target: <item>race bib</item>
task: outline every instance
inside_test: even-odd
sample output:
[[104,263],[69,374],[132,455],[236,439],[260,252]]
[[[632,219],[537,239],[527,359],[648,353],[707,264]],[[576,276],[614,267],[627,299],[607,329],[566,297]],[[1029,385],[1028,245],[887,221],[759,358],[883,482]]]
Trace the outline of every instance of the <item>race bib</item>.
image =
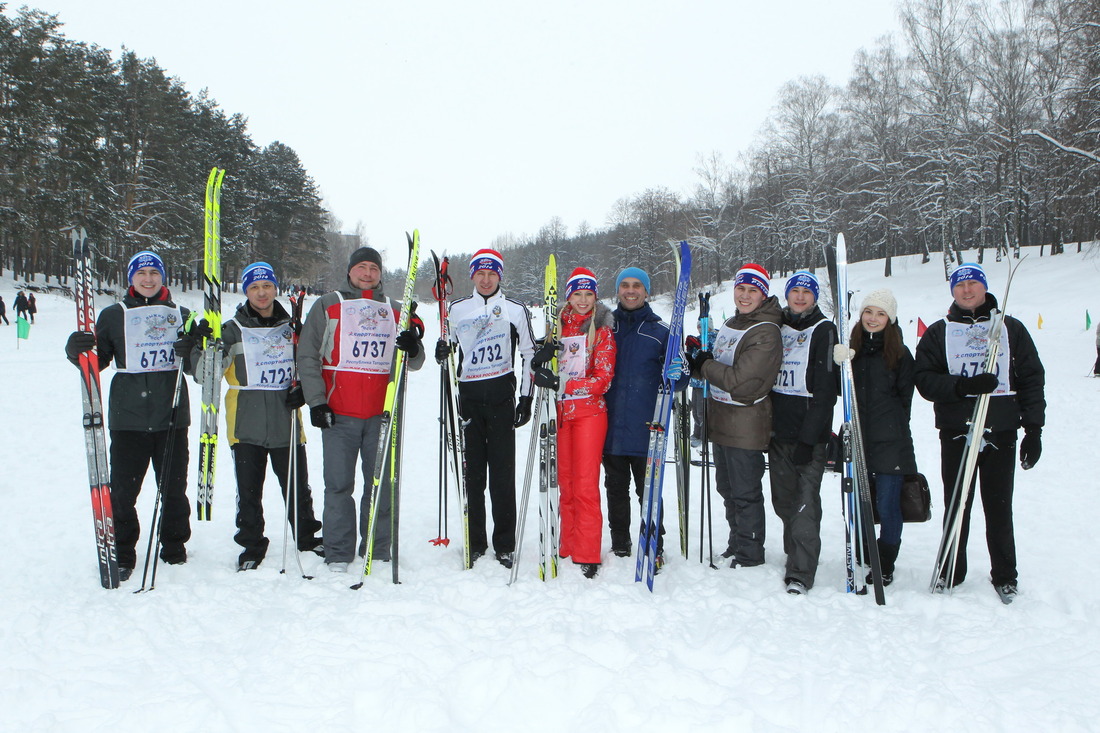
[[512,369],[512,352],[510,338],[510,323],[500,303],[495,303],[490,311],[480,313],[475,317],[459,321],[455,326],[458,340],[462,350],[462,379],[471,381],[491,378],[510,373]]
[[[559,357],[559,373],[562,377],[563,384],[566,379],[579,378],[584,378],[587,374],[588,357],[587,350],[587,339],[584,335],[561,338],[562,348]],[[574,399],[578,398],[571,395],[565,395],[565,399]]]
[[289,387],[293,374],[293,332],[289,324],[268,328],[251,328],[241,327],[241,341],[246,370],[247,385],[241,385],[239,389],[258,390],[283,390]]
[[785,324],[782,328],[784,355],[783,362],[772,391],[786,395],[808,397],[812,396],[807,387],[807,376],[810,354],[810,345],[814,331],[823,321],[818,321],[813,327],[800,331]]
[[397,336],[395,314],[388,303],[362,299],[354,299],[341,302],[339,363],[333,368],[343,371],[353,371],[374,374],[389,374],[392,363],[392,354]]
[[[728,366],[733,366],[737,346],[747,333],[754,328],[767,324],[758,323],[747,329],[734,329],[724,325],[718,332],[714,345],[713,354],[715,360]],[[716,401],[726,404],[741,406],[747,405],[734,400],[729,393],[711,384],[710,389],[710,394]],[[766,395],[755,401],[759,402],[766,398]]]
[[124,308],[124,335],[126,346],[126,367],[117,371],[128,373],[141,373],[170,371],[176,369],[176,357],[173,346],[179,329],[183,322],[181,312],[178,308],[160,305]]
[[[967,324],[947,321],[945,332],[946,351],[949,373],[966,377],[984,372],[988,354],[989,332],[992,324],[988,321]],[[992,394],[996,396],[1015,394],[1009,389],[1008,378],[1010,359],[1010,352],[1007,329],[1001,328],[999,352],[995,363],[994,372],[998,378],[998,387]]]

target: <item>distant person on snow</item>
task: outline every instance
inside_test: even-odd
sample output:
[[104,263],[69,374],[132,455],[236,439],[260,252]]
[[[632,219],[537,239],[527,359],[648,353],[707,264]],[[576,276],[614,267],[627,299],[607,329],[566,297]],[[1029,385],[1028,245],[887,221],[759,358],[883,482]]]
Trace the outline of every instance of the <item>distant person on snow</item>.
[[689,359],[693,375],[705,378],[709,383],[707,426],[709,439],[714,446],[716,488],[723,499],[729,529],[728,544],[721,556],[729,559],[731,568],[758,566],[764,563],[765,515],[762,480],[765,469],[764,453],[769,445],[772,429],[772,406],[770,395],[783,360],[782,317],[777,297],[768,295],[770,275],[764,267],[752,263],[741,266],[734,278],[734,297],[737,313],[720,327],[712,351],[702,351],[697,337],[688,338]]
[[851,357],[854,384],[868,468],[876,490],[876,504],[881,524],[878,542],[883,584],[890,585],[900,548],[902,531],[901,494],[905,476],[917,472],[913,441],[910,427],[912,400],[914,392],[914,358],[903,342],[901,329],[897,324],[897,301],[889,289],[872,291],[861,304],[860,319],[853,326],[848,346],[837,344],[835,356],[838,364]]
[[784,576],[787,592],[796,595],[805,594],[814,584],[821,549],[820,528],[822,513],[820,490],[826,462],[827,445],[832,431],[832,419],[839,388],[837,371],[833,363],[833,347],[837,342],[836,327],[823,314],[817,304],[820,288],[818,278],[812,272],[800,271],[789,278],[785,287],[786,306],[782,311],[783,362],[772,389],[773,435],[769,449],[769,477],[773,509],[784,524],[783,546],[787,557]]
[[[381,254],[369,246],[353,251],[348,264],[346,281],[339,289],[316,299],[306,319],[299,343],[299,371],[312,425],[322,430],[325,491],[323,526],[326,561],[331,572],[346,572],[356,553],[365,558],[371,493],[385,398],[396,348],[407,352],[409,369],[418,369],[423,365],[422,322],[414,316],[408,329],[398,334],[397,328],[402,304],[383,293]],[[378,499],[372,559],[390,560],[390,525],[391,503],[388,476],[384,471]],[[365,489],[357,519],[354,495],[356,461],[361,457]]]
[[6,315],[7,306],[4,302],[2,297],[0,297],[0,320],[6,325],[11,325]]
[[[1017,595],[1017,568],[1012,511],[1017,432],[1022,426],[1025,434],[1019,445],[1019,460],[1024,471],[1036,465],[1042,452],[1041,435],[1045,419],[1045,372],[1033,340],[1024,325],[1012,316],[1005,316],[997,364],[992,372],[982,372],[988,352],[988,335],[998,307],[996,298],[987,291],[987,276],[979,264],[962,264],[949,275],[953,301],[946,317],[929,326],[917,345],[915,364],[915,383],[922,396],[934,403],[936,426],[940,430],[941,473],[944,486],[945,506],[949,505],[966,448],[965,437],[977,395],[991,394],[984,443],[977,463],[981,497],[986,523],[986,539],[991,561],[991,581],[1003,603],[1011,603]],[[967,573],[966,547],[974,492],[970,492],[965,509],[954,578],[941,577],[937,588],[953,587],[963,582]]]
[[[451,302],[448,314],[450,343],[438,340],[435,352],[436,361],[443,364],[453,347],[459,355],[458,388],[464,435],[470,561],[471,565],[487,551],[485,492],[487,479],[492,504],[493,526],[492,543],[497,561],[507,568],[512,568],[515,545],[516,515],[515,475],[515,430],[531,420],[533,384],[531,370],[531,360],[535,350],[530,313],[521,302],[506,297],[500,287],[503,276],[503,258],[496,250],[481,249],[470,260],[470,273],[475,293]],[[518,370],[515,358],[517,348],[524,361]],[[518,372],[519,403],[514,402]]]
[[[187,429],[190,415],[186,382],[181,383],[178,406],[173,405],[177,373],[177,358],[173,346],[190,311],[173,303],[165,282],[165,266],[158,254],[143,250],[130,259],[127,269],[130,286],[122,301],[104,308],[96,321],[95,334],[77,331],[69,336],[64,350],[70,361],[77,365],[80,353],[97,348],[100,371],[114,360],[116,373],[111,383],[108,416],[110,434],[111,492],[120,580],[128,580],[136,564],[136,546],[140,530],[135,504],[151,461],[159,487],[163,487],[163,512],[160,531],[161,559],[168,564],[183,564],[187,559],[185,544],[190,537],[190,504],[185,492],[188,463]],[[170,452],[170,475],[163,475],[165,452]],[[186,359],[178,368],[188,369]],[[200,328],[195,336],[204,335]]]
[[[225,396],[225,415],[237,482],[236,541],[243,549],[238,558],[238,570],[252,570],[261,564],[268,548],[262,502],[268,459],[280,484],[298,549],[323,554],[322,540],[314,535],[322,528],[314,513],[312,496],[309,485],[304,430],[299,420],[297,434],[291,435],[292,414],[305,404],[301,384],[291,387],[293,372],[293,334],[290,315],[276,298],[279,283],[272,267],[263,261],[247,265],[241,277],[246,299],[222,328],[223,374],[229,386]],[[196,382],[203,381],[202,341],[186,333],[176,343],[177,355],[190,357]],[[288,494],[289,454],[293,442],[296,452],[296,505]]]
[[[631,537],[631,477],[639,502],[643,495],[650,434],[649,424],[653,418],[663,374],[666,370],[665,357],[670,328],[652,309],[647,301],[651,284],[649,275],[639,267],[628,267],[620,272],[616,279],[618,305],[613,312],[616,361],[614,377],[606,394],[608,429],[603,451],[604,480],[612,553],[626,558],[634,552]],[[678,390],[686,388],[690,376],[677,358],[667,369]],[[664,526],[662,517],[656,517],[659,530],[657,544],[658,568],[663,562]]]
[[28,294],[27,301],[27,311],[29,314],[31,323],[35,322],[35,316],[37,312],[36,301],[34,293],[33,292]]
[[597,278],[590,270],[578,266],[565,284],[566,304],[560,312],[560,336],[559,375],[555,376],[546,366],[559,344],[546,343],[533,358],[537,386],[561,391],[558,402],[558,477],[560,492],[560,532],[559,555],[579,565],[585,578],[594,579],[600,567],[603,525],[599,484],[600,465],[607,428],[607,407],[604,397],[613,378],[616,359],[616,347],[613,332],[614,319],[610,310],[597,300]]
[[1094,367],[1094,376],[1100,376],[1100,323],[1098,323],[1096,332],[1097,359]]
[[23,290],[20,290],[17,295],[14,301],[14,308],[18,319],[19,318],[26,318],[29,307],[29,303]]

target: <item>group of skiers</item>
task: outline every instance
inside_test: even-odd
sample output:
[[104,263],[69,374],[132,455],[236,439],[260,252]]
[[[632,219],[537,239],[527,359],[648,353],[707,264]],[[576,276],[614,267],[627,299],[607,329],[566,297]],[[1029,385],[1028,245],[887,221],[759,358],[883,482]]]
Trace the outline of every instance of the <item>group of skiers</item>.
[[[1019,321],[1007,316],[996,372],[980,373],[986,335],[997,306],[980,265],[962,265],[951,274],[952,304],[946,318],[928,327],[913,356],[902,340],[896,300],[889,290],[874,290],[864,299],[846,346],[819,307],[820,284],[814,274],[800,270],[785,283],[786,308],[770,292],[770,273],[756,263],[743,265],[732,279],[736,313],[715,330],[714,339],[688,336],[682,356],[665,364],[670,329],[649,306],[651,280],[644,270],[630,266],[617,274],[614,311],[600,302],[597,276],[584,267],[575,268],[565,284],[566,303],[556,315],[558,339],[535,340],[527,306],[503,294],[504,257],[484,248],[469,261],[474,292],[449,304],[447,339],[438,339],[433,356],[441,363],[455,355],[464,442],[470,563],[490,551],[485,504],[486,487],[492,504],[492,549],[499,564],[512,567],[516,543],[515,431],[531,420],[534,389],[550,389],[557,396],[560,557],[571,559],[589,579],[599,572],[603,550],[602,465],[612,554],[632,555],[630,484],[641,499],[656,395],[663,378],[682,391],[691,377],[709,383],[704,437],[713,445],[716,485],[730,530],[723,556],[733,568],[764,564],[765,516],[762,482],[767,452],[773,508],[783,524],[786,591],[802,595],[813,587],[820,553],[821,484],[839,387],[838,366],[851,359],[869,466],[877,491],[883,583],[890,584],[901,543],[900,497],[903,478],[917,469],[909,423],[914,388],[935,405],[946,504],[951,499],[975,395],[992,393],[989,428],[978,464],[994,584],[1007,603],[1016,592],[1016,566],[1011,510],[1017,430],[1025,428],[1018,455],[1025,470],[1039,460],[1045,404],[1043,368],[1028,332]],[[382,256],[370,246],[352,252],[343,286],[315,300],[301,325],[277,302],[278,277],[268,263],[251,263],[241,279],[246,299],[221,330],[228,432],[236,472],[238,569],[259,567],[267,551],[261,500],[268,458],[280,483],[299,550],[321,553],[330,571],[346,572],[356,556],[365,557],[371,491],[385,396],[396,348],[405,352],[411,370],[424,365],[423,323],[413,314],[406,330],[398,331],[402,304],[384,294]],[[177,368],[202,380],[204,342],[213,335],[210,325],[172,302],[160,256],[141,251],[128,263],[129,288],[123,300],[101,311],[94,334],[74,331],[65,347],[70,360],[97,346],[100,368],[116,363],[109,408],[111,475],[119,566],[124,580],[134,571],[139,528],[134,504],[151,461],[164,502],[160,557],[167,563],[186,562],[190,511],[185,493],[189,413],[186,384],[177,379]],[[299,410],[305,406],[323,441],[324,496],[322,521],[314,517]],[[390,560],[390,492],[384,484],[379,495],[372,558]],[[958,585],[966,576],[964,528],[959,562],[943,586]],[[357,461],[367,486],[357,512],[353,495]],[[658,568],[662,562],[664,525],[659,517]],[[295,446],[295,476],[289,476],[291,445]]]
[[[15,297],[13,304],[17,317],[27,319],[33,324],[37,309],[36,299],[33,292],[20,290]],[[0,298],[0,321],[5,325],[11,325],[7,315],[7,307],[1,296]]]

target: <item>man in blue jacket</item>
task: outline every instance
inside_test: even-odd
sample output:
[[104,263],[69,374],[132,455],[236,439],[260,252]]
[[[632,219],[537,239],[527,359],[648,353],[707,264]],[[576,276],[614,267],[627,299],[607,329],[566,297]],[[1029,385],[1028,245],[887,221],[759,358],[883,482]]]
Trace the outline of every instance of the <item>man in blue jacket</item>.
[[[652,310],[647,301],[651,285],[649,275],[638,267],[627,267],[616,278],[618,305],[613,314],[617,355],[614,379],[605,397],[608,408],[608,427],[603,456],[608,521],[613,553],[623,558],[632,554],[629,487],[632,474],[639,501],[643,492],[650,432],[647,424],[652,420],[663,371],[669,328]],[[663,556],[664,525],[661,516],[657,556]],[[685,388],[690,377],[686,373],[677,380],[676,390]]]

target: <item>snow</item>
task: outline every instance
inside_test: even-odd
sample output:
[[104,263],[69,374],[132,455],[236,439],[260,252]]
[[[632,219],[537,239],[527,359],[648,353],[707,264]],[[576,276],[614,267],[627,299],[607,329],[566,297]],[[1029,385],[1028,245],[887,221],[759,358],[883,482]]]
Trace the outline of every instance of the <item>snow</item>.
[[[273,475],[265,502],[271,548],[260,570],[235,573],[233,462],[223,438],[211,523],[193,520],[187,565],[159,567],[155,591],[137,596],[146,537],[140,539],[138,573],[118,591],[101,590],[95,563],[76,370],[63,359],[62,344],[75,323],[73,301],[42,293],[30,339],[16,345],[15,327],[0,327],[0,372],[5,390],[0,442],[5,448],[0,533],[9,554],[0,571],[4,598],[0,608],[0,708],[6,730],[218,731],[487,730],[926,730],[1097,730],[1100,667],[1100,586],[1091,539],[1100,506],[1097,478],[1085,466],[1095,449],[1100,382],[1086,377],[1095,358],[1094,334],[1084,330],[1085,309],[1100,318],[1095,253],[1041,257],[1032,249],[1017,276],[1008,310],[1030,328],[1047,369],[1048,418],[1042,459],[1033,471],[1017,471],[1016,513],[1021,595],[1011,607],[1002,606],[988,581],[980,512],[975,512],[969,581],[945,597],[927,593],[941,522],[938,447],[930,403],[916,399],[913,420],[919,466],[933,485],[934,521],[908,526],[886,607],[845,592],[838,478],[825,477],[822,561],[816,587],[804,598],[784,593],[780,524],[769,511],[767,563],[758,568],[713,571],[698,562],[698,514],[692,514],[691,560],[676,554],[676,521],[669,521],[669,560],[652,593],[633,581],[634,559],[609,556],[594,582],[566,561],[557,580],[541,583],[536,572],[537,510],[530,508],[520,579],[509,588],[507,571],[488,558],[463,572],[458,501],[450,497],[450,547],[436,547],[438,370],[432,365],[411,374],[402,504],[401,585],[390,583],[390,566],[380,562],[360,592],[350,590],[356,574],[334,575],[312,553],[301,556],[310,580],[301,579],[291,555],[282,575],[282,509]],[[893,278],[883,279],[881,261],[852,265],[849,283],[862,294],[886,285],[895,291],[908,345],[915,347],[916,316],[933,323],[951,302],[940,262],[897,258]],[[318,512],[322,496],[320,431],[310,428],[308,449]],[[1009,266],[986,261],[993,293],[1000,294]],[[137,510],[147,525],[155,491],[150,474]],[[729,292],[714,295],[714,313],[734,312]],[[14,283],[6,275],[0,285],[13,322]],[[518,437],[517,475],[522,479],[528,427]],[[718,551],[726,531],[717,502],[714,526]],[[670,514],[676,496],[671,475],[665,487]],[[179,299],[197,307],[196,292]]]

